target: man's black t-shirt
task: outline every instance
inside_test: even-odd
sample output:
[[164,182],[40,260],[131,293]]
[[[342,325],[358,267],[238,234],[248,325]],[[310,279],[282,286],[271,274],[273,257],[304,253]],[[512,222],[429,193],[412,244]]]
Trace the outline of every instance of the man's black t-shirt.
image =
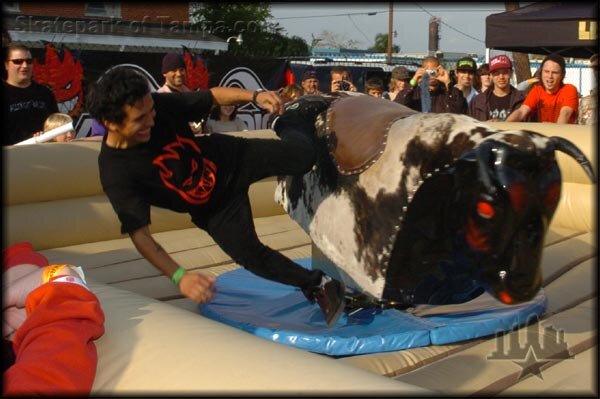
[[3,113],[4,119],[3,145],[12,145],[32,137],[34,133],[42,131],[45,120],[50,114],[58,112],[56,100],[52,92],[46,87],[33,82],[26,88],[15,87],[3,81]]
[[510,95],[508,95],[501,97],[496,96],[494,93],[491,93],[489,100],[489,119],[496,119],[501,121],[505,121],[508,116],[512,112],[511,105],[511,100]]
[[151,131],[151,137],[148,142],[126,149],[116,149],[108,147],[104,136],[99,158],[100,178],[103,188],[120,220],[122,233],[129,233],[150,224],[150,206],[152,205],[176,211],[189,213],[195,218],[201,218],[212,209],[217,209],[221,201],[229,195],[229,182],[235,172],[236,162],[242,147],[242,140],[227,135],[215,135],[195,137],[190,130],[187,120],[195,120],[209,112],[213,99],[210,91],[186,93],[152,93],[156,113],[155,124]]

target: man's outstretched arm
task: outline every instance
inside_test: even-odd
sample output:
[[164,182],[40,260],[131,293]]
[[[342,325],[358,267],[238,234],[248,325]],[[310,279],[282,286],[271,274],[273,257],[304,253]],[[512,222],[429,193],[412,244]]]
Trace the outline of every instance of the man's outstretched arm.
[[[180,267],[167,252],[155,241],[147,225],[130,233],[130,236],[136,248],[145,259],[164,274],[171,278]],[[185,272],[179,282],[178,287],[182,294],[198,303],[203,303],[209,301],[213,296],[215,288],[214,283],[216,277],[197,273],[191,273]]]
[[213,96],[215,104],[220,105],[233,105],[246,103],[255,100],[258,105],[269,112],[280,114],[283,112],[282,101],[276,93],[272,91],[263,91],[258,93],[254,99],[254,91],[237,88],[225,87],[214,87],[210,89]]

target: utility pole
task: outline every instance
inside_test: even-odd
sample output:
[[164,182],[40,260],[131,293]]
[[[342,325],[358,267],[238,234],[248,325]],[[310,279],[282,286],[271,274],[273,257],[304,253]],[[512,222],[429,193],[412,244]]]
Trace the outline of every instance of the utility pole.
[[[531,71],[529,59],[528,54],[524,53],[516,52],[512,52],[514,63],[514,68],[517,82],[521,82],[531,77]],[[517,2],[505,2],[505,7],[507,11],[512,11],[520,8],[519,3]]]
[[393,3],[391,0],[389,3],[388,27],[387,48],[387,63],[390,64],[392,63],[392,46],[393,24]]

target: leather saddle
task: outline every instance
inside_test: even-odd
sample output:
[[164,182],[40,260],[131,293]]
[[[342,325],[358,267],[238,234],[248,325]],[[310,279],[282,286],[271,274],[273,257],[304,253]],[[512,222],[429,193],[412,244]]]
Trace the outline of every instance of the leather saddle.
[[328,148],[333,161],[339,173],[345,175],[349,175],[361,173],[366,170],[379,159],[385,149],[388,133],[391,126],[395,121],[409,116],[418,113],[410,108],[388,100],[376,98],[366,95],[349,95],[340,97],[331,103],[327,111],[324,132],[320,133],[326,136]]

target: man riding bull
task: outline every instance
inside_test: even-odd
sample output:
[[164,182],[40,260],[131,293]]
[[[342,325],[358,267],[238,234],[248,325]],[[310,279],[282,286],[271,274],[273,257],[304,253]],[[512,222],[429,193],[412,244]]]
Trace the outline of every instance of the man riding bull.
[[[183,295],[199,303],[210,301],[215,290],[215,277],[186,271],[155,241],[149,229],[151,205],[189,214],[194,224],[207,232],[220,247],[236,262],[261,277],[301,288],[306,297],[319,305],[328,324],[334,324],[344,307],[344,285],[319,270],[308,270],[260,242],[255,231],[248,193],[250,184],[269,176],[305,174],[315,162],[314,122],[317,114],[327,108],[327,102],[320,96],[310,96],[297,100],[284,114],[281,101],[274,92],[218,87],[190,93],[151,93],[147,80],[132,69],[121,67],[107,72],[93,87],[87,98],[89,112],[107,128],[98,158],[101,183],[121,223],[121,232],[129,234],[136,248],[153,266],[172,279]],[[193,136],[188,121],[208,113],[213,105],[243,104],[251,101],[269,112],[282,114],[275,122],[274,129],[281,140],[248,139],[224,135]]]

